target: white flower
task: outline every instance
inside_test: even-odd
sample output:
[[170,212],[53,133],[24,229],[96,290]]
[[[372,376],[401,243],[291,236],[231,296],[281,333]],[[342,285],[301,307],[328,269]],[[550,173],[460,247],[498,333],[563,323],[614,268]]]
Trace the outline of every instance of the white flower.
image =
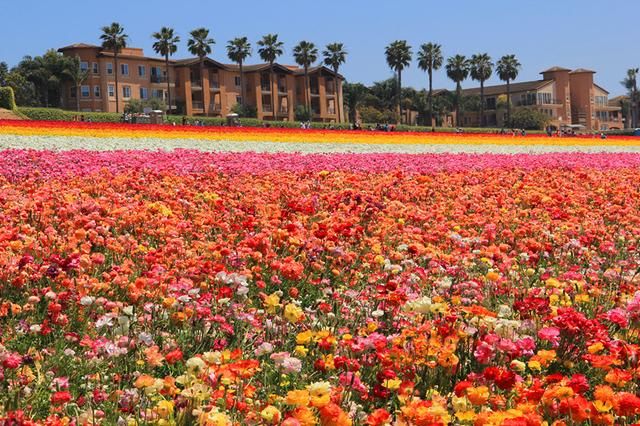
[[95,299],[94,297],[90,296],[85,296],[80,299],[80,304],[84,306],[89,306],[94,303]]

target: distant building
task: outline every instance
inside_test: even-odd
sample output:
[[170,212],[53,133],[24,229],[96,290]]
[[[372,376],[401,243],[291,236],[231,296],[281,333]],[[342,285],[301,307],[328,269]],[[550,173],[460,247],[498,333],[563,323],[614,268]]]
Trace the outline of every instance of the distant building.
[[[510,83],[512,113],[522,108],[535,109],[547,115],[551,126],[558,128],[564,125],[581,125],[588,131],[622,129],[624,125],[621,106],[610,104],[608,97],[609,91],[594,83],[594,71],[583,69],[571,70],[559,67],[554,67],[542,72],[542,80]],[[488,86],[484,88],[485,100],[485,115],[486,125],[490,127],[504,127],[506,119],[507,89],[505,85]],[[463,112],[462,117],[462,125],[471,127],[480,126],[480,112]],[[480,87],[462,90],[463,96],[480,95]]]
[[[221,63],[209,58],[205,58],[204,76],[200,76],[200,58],[170,60],[168,76],[164,59],[145,56],[141,48],[123,48],[118,56],[119,111],[123,111],[127,102],[132,99],[142,99],[158,98],[167,102],[167,78],[171,87],[172,99],[172,111],[179,114],[223,117],[230,113],[235,105],[241,102],[240,74],[238,65]],[[304,70],[296,66],[274,65],[274,87],[270,87],[269,64],[244,65],[246,105],[257,108],[257,119],[294,121],[296,106],[305,105],[305,91]],[[82,68],[90,71],[89,78],[84,82],[79,91],[70,83],[65,83],[63,95],[63,107],[76,110],[76,99],[80,97],[81,111],[116,112],[114,60],[113,52],[104,50],[99,46],[80,43],[60,48],[59,52],[66,56],[78,57]],[[309,94],[313,121],[326,122],[345,122],[345,108],[340,108],[342,117],[338,117],[338,104],[343,105],[342,87],[343,77],[323,65],[309,68]]]

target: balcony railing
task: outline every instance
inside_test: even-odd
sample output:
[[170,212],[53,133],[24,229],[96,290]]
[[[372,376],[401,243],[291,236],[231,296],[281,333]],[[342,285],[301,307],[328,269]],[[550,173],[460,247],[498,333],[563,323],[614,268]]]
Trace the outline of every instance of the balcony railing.
[[210,90],[218,90],[220,88],[220,84],[219,81],[216,81],[210,80],[209,85],[210,83]]
[[272,108],[270,104],[263,104],[262,107],[263,112],[272,112]]
[[192,108],[195,109],[203,110],[204,108],[204,103],[201,101],[192,101]]
[[288,114],[289,110],[287,109],[289,108],[284,107],[280,108],[279,113],[282,114]]
[[194,88],[202,88],[202,81],[199,79],[195,79],[197,80],[191,80],[191,87]]
[[213,103],[215,104],[210,104],[209,111],[212,113],[219,113],[221,110],[221,104],[217,103]]
[[319,88],[317,87],[311,87],[310,90],[311,95],[319,95]]
[[558,99],[552,99],[548,101],[540,100],[520,100],[515,102],[516,107],[517,106],[525,106],[546,105],[561,105],[562,101]]
[[334,108],[328,108],[327,111],[328,114],[335,115],[336,113],[336,109]]
[[264,92],[271,92],[271,88],[269,83],[263,83],[265,82],[261,83],[261,91]]
[[287,94],[287,87],[285,86],[278,86],[278,90],[279,94]]
[[167,78],[166,76],[152,75],[151,74],[150,79],[151,83],[165,83],[167,82]]

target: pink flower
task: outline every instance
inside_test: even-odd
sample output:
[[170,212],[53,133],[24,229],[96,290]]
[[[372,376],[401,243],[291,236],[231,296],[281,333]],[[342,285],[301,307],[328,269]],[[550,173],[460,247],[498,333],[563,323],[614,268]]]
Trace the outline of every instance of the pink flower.
[[544,327],[538,331],[538,337],[542,340],[547,341],[551,343],[553,347],[557,347],[559,343],[560,330],[555,327]]
[[5,357],[5,358],[2,363],[3,367],[9,369],[16,369],[21,365],[22,361],[22,357],[16,353],[12,353]]

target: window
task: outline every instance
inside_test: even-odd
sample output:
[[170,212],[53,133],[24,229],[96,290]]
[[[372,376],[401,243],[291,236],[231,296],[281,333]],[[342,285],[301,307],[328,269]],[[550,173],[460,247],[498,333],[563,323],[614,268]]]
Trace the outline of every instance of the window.
[[99,98],[101,97],[101,87],[99,86],[94,86],[93,89],[94,97]]
[[70,94],[69,92],[70,98],[76,98],[77,94],[77,88],[74,86],[70,88]]
[[595,102],[597,106],[606,106],[608,105],[608,101],[607,96],[596,96],[595,99],[596,102]]
[[115,86],[113,85],[108,85],[108,96],[111,98],[115,97]]
[[240,96],[236,96],[236,103],[240,105],[241,103],[242,105],[242,97]]
[[88,62],[84,61],[81,61],[80,64],[80,68],[82,72],[87,71],[89,66]]
[[130,98],[131,96],[131,87],[129,86],[123,86],[123,97],[126,98]]
[[92,70],[93,74],[99,74],[99,67],[98,63],[94,62],[92,64]]
[[547,105],[552,103],[552,94],[547,92],[541,92],[537,94],[538,101],[538,105],[539,104]]
[[124,75],[129,75],[129,68],[128,64],[121,64],[121,74]]
[[140,99],[147,99],[148,97],[148,89],[144,87],[141,87],[140,90]]
[[109,75],[113,74],[113,64],[111,63],[106,63],[106,73]]
[[239,76],[235,76],[234,78],[235,84],[236,87],[240,87],[241,85],[241,80]]
[[164,97],[165,91],[160,89],[153,89],[152,92],[152,97],[155,98],[160,99],[164,99]]
[[139,65],[138,68],[138,74],[140,77],[144,77],[146,74],[146,67],[143,65]]
[[81,97],[86,98],[88,98],[90,95],[90,86],[83,86],[85,85],[81,86]]

